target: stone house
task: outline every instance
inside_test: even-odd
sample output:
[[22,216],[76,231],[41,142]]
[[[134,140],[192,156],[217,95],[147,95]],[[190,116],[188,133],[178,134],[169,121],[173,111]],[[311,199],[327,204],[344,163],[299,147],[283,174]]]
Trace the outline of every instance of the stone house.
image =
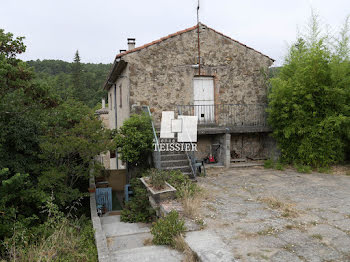
[[[268,157],[272,142],[268,135],[271,130],[267,127],[265,109],[267,101],[267,93],[266,76],[269,68],[275,60],[203,24],[199,23],[195,26],[167,36],[139,47],[135,47],[135,39],[128,39],[128,50],[122,50],[116,57],[114,63],[105,83],[104,87],[108,92],[108,108],[104,109],[99,113],[103,119],[108,118],[108,127],[112,129],[119,128],[136,107],[148,106],[152,114],[155,126],[159,129],[162,111],[175,111],[175,114],[192,115],[198,116],[198,136],[196,158],[204,158],[211,153],[216,154],[217,161],[227,166],[232,160],[249,158],[254,159]],[[126,168],[121,161],[117,161],[119,155],[112,153],[109,164],[105,165],[111,169]]]

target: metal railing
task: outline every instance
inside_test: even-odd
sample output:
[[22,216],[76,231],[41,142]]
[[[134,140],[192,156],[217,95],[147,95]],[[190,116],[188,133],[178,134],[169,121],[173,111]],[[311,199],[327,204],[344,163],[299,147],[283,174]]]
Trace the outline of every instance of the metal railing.
[[184,115],[198,116],[198,125],[208,125],[231,126],[240,126],[244,127],[253,126],[266,126],[267,113],[266,112],[267,104],[215,104],[211,105],[177,105],[177,110],[179,114]]
[[158,169],[161,169],[161,156],[159,143],[152,118],[152,114],[151,114],[149,106],[142,106],[142,108],[146,114],[150,116],[151,118],[152,129],[154,138],[155,148],[155,149],[152,154],[154,167]]

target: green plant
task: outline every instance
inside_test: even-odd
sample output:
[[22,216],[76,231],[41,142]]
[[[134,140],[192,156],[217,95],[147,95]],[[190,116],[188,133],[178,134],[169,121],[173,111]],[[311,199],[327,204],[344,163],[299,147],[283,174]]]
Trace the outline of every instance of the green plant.
[[276,162],[275,167],[275,169],[283,171],[285,169],[283,164],[280,162]]
[[161,218],[156,222],[152,225],[151,232],[153,236],[153,243],[157,245],[169,245],[173,247],[174,247],[175,243],[174,238],[185,231],[184,220],[180,219],[179,216],[178,212],[174,211],[171,211],[166,217],[162,218]]
[[334,37],[329,35],[319,26],[318,16],[313,15],[310,22],[308,34],[301,34],[292,46],[286,56],[284,64],[279,71],[278,75],[270,80],[271,87],[269,93],[268,121],[273,130],[273,136],[277,141],[281,151],[281,158],[288,163],[300,163],[300,165],[320,167],[343,161],[349,148],[350,132],[350,88],[350,74],[349,22],[348,18],[334,46],[329,40]]
[[311,173],[312,169],[311,166],[304,165],[298,164],[295,165],[296,170],[300,173]]
[[125,120],[123,124],[117,132],[114,139],[121,155],[122,160],[129,163],[134,166],[143,166],[147,161],[148,156],[152,152],[153,148],[153,135],[150,117],[143,113],[139,115],[137,114],[132,115],[129,119]]
[[268,159],[264,161],[264,168],[270,168],[268,169],[273,168],[274,168],[274,161],[272,159]]
[[188,176],[183,174],[181,171],[176,170],[173,170],[169,171],[165,171],[165,174],[167,182],[176,188],[177,191],[176,194],[178,198],[183,198],[186,190],[186,194],[190,197],[194,197],[193,196],[200,191],[200,189],[197,184],[193,183],[189,178]]
[[134,194],[130,201],[126,202],[124,209],[121,212],[121,221],[126,222],[149,222],[155,219],[155,211],[150,205],[147,192],[139,178],[133,178],[130,183]]
[[331,171],[330,167],[328,166],[324,166],[326,167],[320,167],[318,168],[318,172],[323,173],[329,174]]
[[156,169],[152,169],[152,170],[148,172],[149,176],[149,181],[152,186],[153,187],[158,190],[164,188],[166,184],[166,175],[160,170]]

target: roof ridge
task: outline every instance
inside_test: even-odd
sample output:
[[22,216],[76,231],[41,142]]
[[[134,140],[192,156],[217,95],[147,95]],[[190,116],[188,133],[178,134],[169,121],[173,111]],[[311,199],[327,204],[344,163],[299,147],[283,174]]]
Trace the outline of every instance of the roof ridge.
[[145,44],[141,46],[124,52],[116,55],[116,59],[128,54],[131,53],[138,51],[153,45],[161,42],[170,38],[193,30],[197,28],[199,26],[197,25],[202,25],[213,31],[218,34],[227,38],[241,45],[258,53],[272,60],[272,62],[276,60],[264,54],[259,51],[240,42],[220,32],[200,22],[200,23],[192,27],[186,28],[188,29],[181,30],[169,35],[153,41],[149,43]]
[[198,26],[198,24],[194,26],[183,30],[178,31],[172,34],[170,34],[167,36],[161,38],[157,40],[155,40],[149,43],[145,44],[141,46],[127,51],[116,55],[116,59],[121,57],[127,54],[135,52],[150,46],[161,42],[175,36],[183,34],[183,33],[191,31],[197,28]]

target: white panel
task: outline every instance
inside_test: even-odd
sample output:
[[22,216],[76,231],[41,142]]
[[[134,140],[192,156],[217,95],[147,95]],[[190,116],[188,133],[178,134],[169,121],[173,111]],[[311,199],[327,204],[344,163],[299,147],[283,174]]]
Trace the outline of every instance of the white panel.
[[171,132],[171,125],[172,121],[174,118],[174,111],[164,111],[162,112],[161,127],[160,134],[160,138],[174,138],[175,136],[175,134]]
[[182,132],[177,134],[178,142],[197,142],[197,130],[198,118],[195,116],[188,116],[180,115],[179,114],[178,119],[182,119]]

